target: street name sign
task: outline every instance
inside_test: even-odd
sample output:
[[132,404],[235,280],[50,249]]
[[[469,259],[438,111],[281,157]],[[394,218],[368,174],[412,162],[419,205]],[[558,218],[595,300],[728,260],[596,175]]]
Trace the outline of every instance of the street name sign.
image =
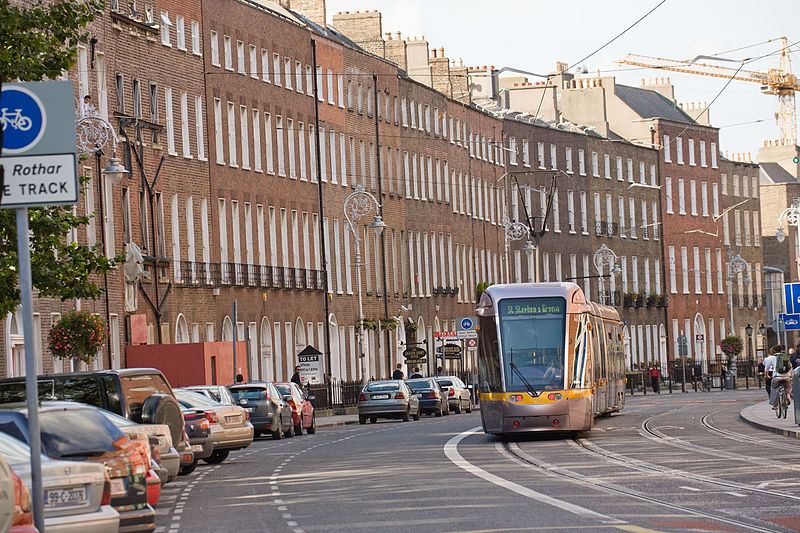
[[461,346],[454,344],[446,344],[441,347],[441,352],[446,356],[444,357],[449,358],[448,356],[455,356],[460,357],[462,350]]
[[427,359],[423,358],[416,358],[412,359],[407,359],[405,360],[405,364],[410,365],[416,365],[425,364],[427,363]]
[[3,130],[2,156],[0,162],[4,170],[4,181],[0,194],[0,208],[34,207],[58,205],[70,205],[78,203],[80,190],[76,165],[76,141],[73,108],[73,84],[67,81],[4,83],[0,97],[0,120]]
[[423,358],[427,355],[427,351],[423,348],[417,347],[412,347],[404,350],[403,355],[406,359],[418,359]]

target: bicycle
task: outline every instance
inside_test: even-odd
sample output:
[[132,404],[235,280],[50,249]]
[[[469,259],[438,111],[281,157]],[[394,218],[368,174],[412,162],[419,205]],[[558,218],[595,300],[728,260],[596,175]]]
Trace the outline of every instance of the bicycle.
[[712,387],[711,376],[706,374],[701,377],[701,378],[697,383],[698,390],[702,392],[710,392]]
[[28,131],[32,126],[32,120],[28,117],[22,115],[22,108],[15,109],[13,113],[9,113],[7,108],[2,108],[0,116],[0,123],[2,123],[2,130],[5,131],[8,125],[15,129],[22,131]]
[[788,406],[786,388],[782,382],[779,386],[777,396],[777,408],[775,412],[777,418],[787,418]]

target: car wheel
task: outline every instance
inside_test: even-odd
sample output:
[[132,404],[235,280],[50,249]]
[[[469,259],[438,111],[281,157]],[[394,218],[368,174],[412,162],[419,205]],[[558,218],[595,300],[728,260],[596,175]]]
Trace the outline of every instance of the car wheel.
[[472,402],[471,398],[468,402],[466,410],[467,413],[471,413],[473,409],[472,406]]
[[418,409],[415,415],[413,415],[413,419],[416,420],[420,420],[421,416],[421,411],[418,407]]
[[461,414],[462,410],[461,403],[461,401],[460,398],[455,408],[455,414]]
[[366,417],[362,415],[359,415],[359,424],[363,425],[366,424]]
[[303,419],[302,415],[301,415],[299,424],[293,428],[296,435],[302,435],[303,433]]
[[295,426],[291,422],[289,428],[285,433],[284,431],[284,436],[288,438],[291,438],[295,436]]
[[179,473],[179,475],[188,475],[192,473],[196,468],[198,464],[198,460],[194,459],[191,463],[180,468]]
[[316,427],[315,416],[316,415],[312,414],[312,420],[311,424],[309,428],[307,428],[307,433],[310,434],[314,434],[316,431]]
[[440,406],[436,412],[435,410],[435,416],[438,417],[442,417],[443,415],[443,410],[441,406]]
[[445,407],[443,409],[443,414],[446,416],[450,414],[449,400],[445,403]]
[[410,414],[408,408],[402,415],[401,417],[403,422],[405,422],[409,421],[410,417]]
[[370,417],[370,422],[371,424],[375,424],[377,421],[377,417]]
[[215,450],[212,455],[208,457],[203,459],[207,464],[217,464],[221,463],[228,457],[230,450]]
[[278,440],[282,438],[282,434],[281,430],[282,424],[282,418],[281,419],[280,417],[277,425],[277,429],[271,432],[271,436],[273,440]]

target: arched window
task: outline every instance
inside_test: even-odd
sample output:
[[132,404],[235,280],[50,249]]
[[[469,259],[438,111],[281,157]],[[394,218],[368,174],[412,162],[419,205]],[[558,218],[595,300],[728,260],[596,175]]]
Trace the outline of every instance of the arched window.
[[183,314],[179,314],[176,321],[175,340],[176,344],[182,343],[186,343],[190,342],[189,336],[189,332],[187,322]]
[[222,327],[222,341],[229,341],[227,342],[233,341],[233,324],[231,319],[229,316],[225,316]]

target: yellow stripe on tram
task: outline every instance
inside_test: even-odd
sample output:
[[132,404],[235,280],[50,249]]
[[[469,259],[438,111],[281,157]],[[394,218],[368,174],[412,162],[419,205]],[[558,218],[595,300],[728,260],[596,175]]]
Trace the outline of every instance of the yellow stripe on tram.
[[584,389],[556,390],[550,390],[542,391],[538,397],[534,397],[527,393],[522,392],[516,393],[510,393],[496,392],[488,393],[482,392],[480,395],[480,401],[494,401],[501,402],[505,401],[519,405],[549,404],[564,398],[590,398],[593,392],[591,388]]

